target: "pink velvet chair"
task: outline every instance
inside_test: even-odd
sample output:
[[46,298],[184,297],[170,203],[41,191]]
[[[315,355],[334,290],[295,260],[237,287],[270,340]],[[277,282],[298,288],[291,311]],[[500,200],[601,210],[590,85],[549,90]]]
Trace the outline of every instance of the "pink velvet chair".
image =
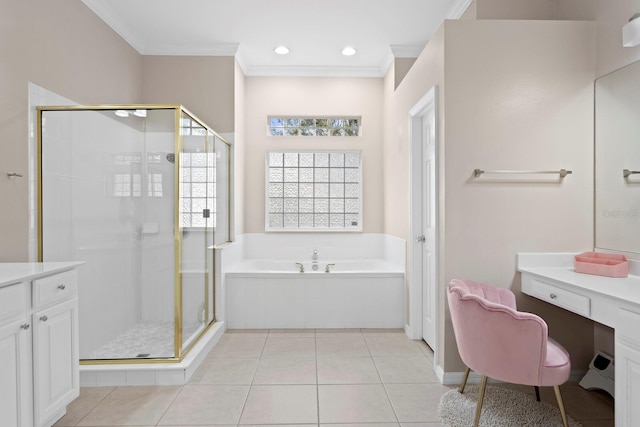
[[562,418],[563,426],[568,427],[566,415],[559,387],[570,377],[570,360],[567,351],[548,336],[547,324],[538,315],[517,311],[514,293],[509,290],[471,281],[453,279],[448,286],[448,300],[455,337],[461,359],[466,364],[467,369],[459,391],[463,394],[470,369],[482,375],[474,426],[478,426],[488,377],[501,381],[517,384],[536,386],[536,396],[539,401],[539,386],[553,386]]

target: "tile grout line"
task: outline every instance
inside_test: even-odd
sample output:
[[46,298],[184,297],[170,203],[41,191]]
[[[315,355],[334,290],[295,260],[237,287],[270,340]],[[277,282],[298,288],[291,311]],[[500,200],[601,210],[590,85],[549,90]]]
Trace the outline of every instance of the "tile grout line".
[[83,416],[74,424],[74,426],[78,426],[92,411],[110,395],[116,390],[117,386],[113,386],[112,390],[109,392],[101,399]]
[[[390,397],[384,381],[383,380],[378,368],[377,364],[375,363],[375,359],[371,356],[371,360],[377,373],[384,391],[387,398],[392,409],[398,425],[400,426],[400,423],[398,415],[395,407]],[[365,343],[371,355],[371,352],[371,351],[367,342],[365,338]]]
[[248,387],[246,396],[245,397],[236,425],[239,426],[247,404],[249,396],[254,385],[255,379],[262,357],[270,331],[265,335],[265,339],[262,348],[258,357],[258,361],[255,369],[252,376],[251,382]]
[[178,397],[184,390],[186,384],[185,384],[181,386],[180,385],[180,390],[178,391],[162,414],[158,419],[158,420],[154,425],[154,426],[158,426],[164,416],[165,416],[169,409],[171,407]]

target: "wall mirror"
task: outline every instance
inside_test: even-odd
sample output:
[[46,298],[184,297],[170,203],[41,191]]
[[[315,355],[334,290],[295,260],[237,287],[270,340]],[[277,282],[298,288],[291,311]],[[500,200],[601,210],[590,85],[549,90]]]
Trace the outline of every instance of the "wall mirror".
[[595,87],[595,248],[636,253],[640,253],[640,60],[596,80]]

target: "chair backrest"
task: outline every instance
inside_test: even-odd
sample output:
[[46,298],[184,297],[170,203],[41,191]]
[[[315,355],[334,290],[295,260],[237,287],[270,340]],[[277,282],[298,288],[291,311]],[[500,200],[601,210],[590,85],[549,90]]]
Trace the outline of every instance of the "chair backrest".
[[476,282],[453,279],[448,286],[448,300],[455,337],[461,359],[472,370],[494,379],[518,384],[539,385],[547,351],[548,328],[545,322],[537,315],[515,311],[515,298],[511,291]]

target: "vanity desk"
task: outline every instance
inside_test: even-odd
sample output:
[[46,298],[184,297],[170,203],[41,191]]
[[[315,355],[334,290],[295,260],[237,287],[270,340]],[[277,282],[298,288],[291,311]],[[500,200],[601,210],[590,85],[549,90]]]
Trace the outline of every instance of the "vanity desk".
[[626,278],[612,278],[574,272],[574,253],[519,253],[517,257],[517,269],[522,275],[522,292],[615,329],[615,422],[617,427],[627,427],[640,426],[640,347],[640,276],[630,275]]

